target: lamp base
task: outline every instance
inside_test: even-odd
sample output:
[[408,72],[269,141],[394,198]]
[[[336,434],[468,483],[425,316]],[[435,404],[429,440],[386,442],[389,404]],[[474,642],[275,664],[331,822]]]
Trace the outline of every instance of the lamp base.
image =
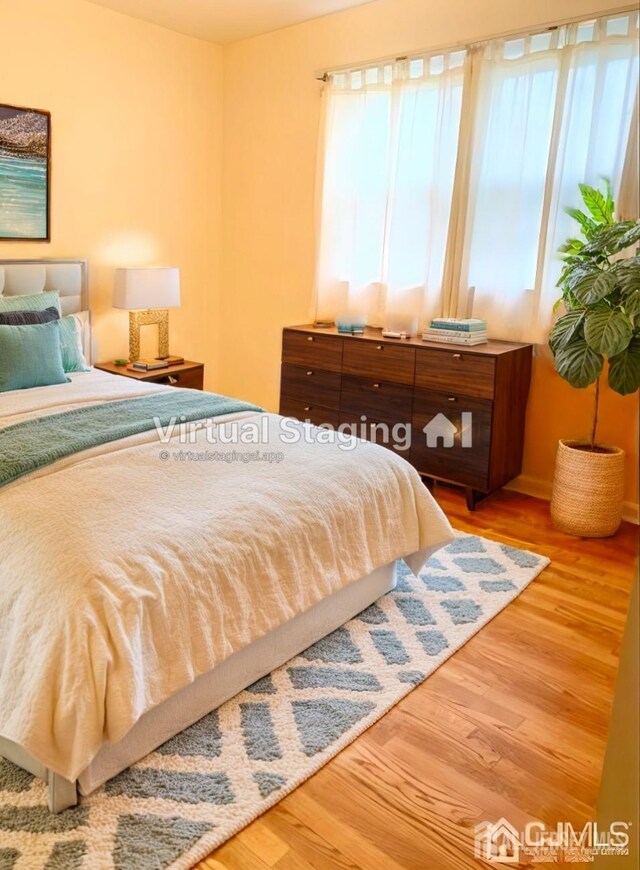
[[158,346],[157,359],[166,359],[169,355],[169,309],[149,309],[147,310],[133,310],[129,312],[129,359],[132,363],[140,358],[140,327],[148,325],[158,325]]

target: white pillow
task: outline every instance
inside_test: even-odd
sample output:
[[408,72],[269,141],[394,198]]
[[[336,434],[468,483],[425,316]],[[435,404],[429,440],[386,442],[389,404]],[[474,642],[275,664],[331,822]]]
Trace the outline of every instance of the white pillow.
[[81,311],[71,315],[75,320],[77,325],[76,332],[77,349],[80,358],[86,367],[90,367],[89,361],[91,357],[91,342],[90,311]]

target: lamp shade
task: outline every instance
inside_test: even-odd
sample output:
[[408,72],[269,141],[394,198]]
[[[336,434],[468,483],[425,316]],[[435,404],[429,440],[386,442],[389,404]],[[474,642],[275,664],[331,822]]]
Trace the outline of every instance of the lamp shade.
[[175,267],[150,267],[148,268],[116,268],[115,275],[113,301],[113,307],[130,310],[161,309],[180,306],[180,270]]

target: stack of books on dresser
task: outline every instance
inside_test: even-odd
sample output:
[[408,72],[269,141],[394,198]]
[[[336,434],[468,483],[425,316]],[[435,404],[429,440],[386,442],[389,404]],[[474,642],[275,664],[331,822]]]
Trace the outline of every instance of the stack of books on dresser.
[[422,338],[426,341],[466,345],[475,345],[487,343],[488,339],[487,332],[487,324],[485,320],[470,318],[465,319],[451,318],[433,318],[429,326],[423,330]]

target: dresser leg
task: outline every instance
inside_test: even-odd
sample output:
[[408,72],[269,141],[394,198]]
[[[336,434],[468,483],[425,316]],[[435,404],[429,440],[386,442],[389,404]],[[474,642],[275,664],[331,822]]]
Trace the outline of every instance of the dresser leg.
[[477,507],[492,495],[499,490],[495,490],[487,493],[476,490],[470,487],[465,487],[466,504],[469,511],[475,511]]
[[475,511],[477,506],[483,499],[485,495],[470,487],[466,487],[465,492],[467,509],[470,511]]

